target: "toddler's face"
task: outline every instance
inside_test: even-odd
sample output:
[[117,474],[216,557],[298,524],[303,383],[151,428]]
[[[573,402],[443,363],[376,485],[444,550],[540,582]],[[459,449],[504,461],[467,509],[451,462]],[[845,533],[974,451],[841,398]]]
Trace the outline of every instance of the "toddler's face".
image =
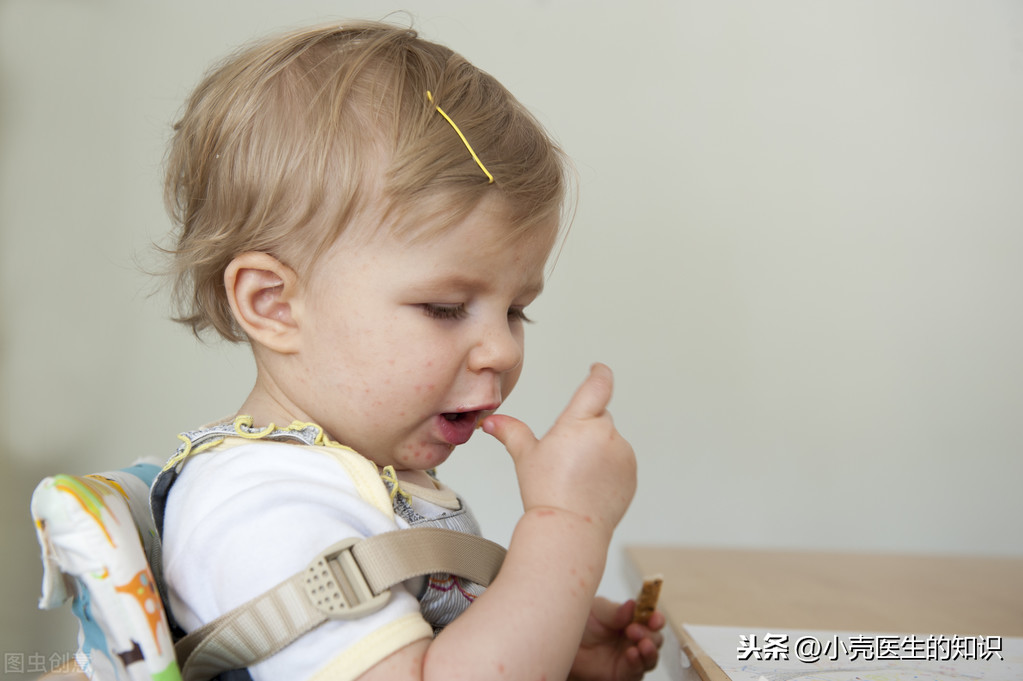
[[461,224],[439,235],[411,245],[389,234],[376,235],[367,242],[344,234],[317,263],[306,280],[300,352],[294,357],[298,374],[290,378],[290,398],[302,418],[316,422],[333,438],[383,466],[425,471],[442,463],[457,445],[467,442],[481,418],[497,409],[513,389],[523,366],[525,309],[542,289],[544,269],[555,236],[556,224],[536,230],[535,236],[507,242],[508,225],[500,197],[488,197]]

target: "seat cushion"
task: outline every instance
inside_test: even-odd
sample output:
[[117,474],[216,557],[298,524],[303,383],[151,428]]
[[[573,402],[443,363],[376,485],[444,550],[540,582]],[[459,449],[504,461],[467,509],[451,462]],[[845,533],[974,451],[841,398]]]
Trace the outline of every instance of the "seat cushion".
[[57,475],[42,480],[33,494],[31,508],[42,552],[44,572],[40,608],[57,608],[70,598],[80,625],[77,663],[89,676],[100,679],[180,680],[171,637],[161,600],[156,576],[149,563],[159,567],[159,542],[149,509],[149,487],[160,466],[145,461],[128,469],[85,476]]

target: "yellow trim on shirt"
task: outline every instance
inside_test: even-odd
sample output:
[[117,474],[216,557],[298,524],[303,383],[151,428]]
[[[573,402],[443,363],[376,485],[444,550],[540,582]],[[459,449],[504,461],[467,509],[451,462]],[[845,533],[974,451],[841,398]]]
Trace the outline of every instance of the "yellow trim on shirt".
[[417,613],[412,613],[391,622],[375,630],[349,647],[318,670],[308,681],[349,681],[355,679],[397,651],[414,642],[433,635],[431,626]]

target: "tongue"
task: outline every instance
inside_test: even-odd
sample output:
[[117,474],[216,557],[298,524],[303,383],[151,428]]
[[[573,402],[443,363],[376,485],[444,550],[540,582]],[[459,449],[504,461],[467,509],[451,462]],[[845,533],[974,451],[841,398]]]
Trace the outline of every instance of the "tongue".
[[448,443],[452,445],[458,445],[463,444],[470,439],[475,429],[476,424],[476,420],[473,414],[443,414],[438,420],[438,428],[443,439]]

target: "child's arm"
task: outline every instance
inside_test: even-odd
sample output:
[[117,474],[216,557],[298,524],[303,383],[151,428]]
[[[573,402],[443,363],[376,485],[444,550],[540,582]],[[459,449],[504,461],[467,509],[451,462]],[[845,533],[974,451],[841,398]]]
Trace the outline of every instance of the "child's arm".
[[554,681],[567,678],[579,647],[604,566],[611,535],[633,497],[636,481],[636,462],[631,446],[617,433],[606,407],[611,397],[613,378],[607,366],[596,365],[548,434],[538,441],[524,424],[506,415],[489,416],[483,423],[484,430],[501,441],[513,457],[525,511],[515,529],[501,572],[484,594],[433,641],[419,641],[392,655],[369,671],[363,679],[521,679]]

